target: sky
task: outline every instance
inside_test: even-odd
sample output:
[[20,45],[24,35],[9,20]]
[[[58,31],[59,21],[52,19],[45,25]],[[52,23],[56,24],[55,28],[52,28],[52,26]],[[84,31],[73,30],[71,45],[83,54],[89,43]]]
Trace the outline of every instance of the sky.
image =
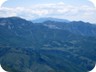
[[0,17],[5,17],[18,16],[22,18],[28,19],[30,20],[38,18],[46,17],[50,17],[63,19],[67,19],[71,21],[83,21],[87,22],[96,23],[96,9],[94,5],[88,0],[7,0],[2,6],[1,8],[0,6]]

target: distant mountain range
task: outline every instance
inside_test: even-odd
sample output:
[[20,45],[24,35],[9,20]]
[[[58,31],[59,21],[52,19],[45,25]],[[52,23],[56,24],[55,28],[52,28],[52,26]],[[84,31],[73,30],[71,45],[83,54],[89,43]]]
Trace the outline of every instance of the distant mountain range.
[[61,22],[67,22],[67,23],[71,21],[65,19],[61,19],[48,17],[46,18],[39,18],[31,21],[34,23],[42,23],[46,21],[50,21]]
[[94,64],[96,60],[96,25],[90,23],[86,23],[81,21],[75,21],[71,22],[49,19],[51,20],[46,20],[42,22],[38,23],[39,22],[34,22],[28,21],[24,19],[17,17],[10,17],[6,18],[0,18],[0,62],[2,65],[2,67],[10,72],[86,72],[94,67]]
[[67,30],[68,31],[72,33],[81,35],[86,36],[96,36],[96,25],[95,24],[87,23],[89,22],[77,21],[71,21],[62,19],[52,18],[41,18],[31,21],[34,23],[41,24],[50,28],[57,29]]

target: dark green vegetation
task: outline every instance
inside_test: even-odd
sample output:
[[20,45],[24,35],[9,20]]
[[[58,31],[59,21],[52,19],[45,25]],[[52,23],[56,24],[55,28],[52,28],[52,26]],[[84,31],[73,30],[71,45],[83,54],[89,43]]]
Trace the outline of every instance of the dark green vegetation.
[[86,72],[94,67],[94,64],[96,60],[96,25],[95,25],[88,23],[80,22],[82,21],[76,22],[62,22],[50,21],[46,21],[42,23],[33,23],[29,21],[16,17],[11,17],[9,18],[0,18],[0,61],[4,69],[9,71],[10,72]]

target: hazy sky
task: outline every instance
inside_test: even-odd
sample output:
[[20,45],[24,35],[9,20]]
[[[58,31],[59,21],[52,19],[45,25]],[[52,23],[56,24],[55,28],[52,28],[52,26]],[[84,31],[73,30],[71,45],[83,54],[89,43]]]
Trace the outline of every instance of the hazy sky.
[[39,4],[50,3],[54,3],[63,2],[67,4],[76,5],[93,5],[87,0],[8,0],[3,6],[11,7],[15,7],[19,6],[28,7],[33,5],[34,4]]
[[17,16],[28,19],[33,19],[43,17],[52,17],[65,19],[78,21],[79,20],[83,20],[81,21],[96,23],[96,9],[90,1],[86,0],[7,0],[0,9],[0,17],[4,17],[8,16],[6,17],[13,16]]

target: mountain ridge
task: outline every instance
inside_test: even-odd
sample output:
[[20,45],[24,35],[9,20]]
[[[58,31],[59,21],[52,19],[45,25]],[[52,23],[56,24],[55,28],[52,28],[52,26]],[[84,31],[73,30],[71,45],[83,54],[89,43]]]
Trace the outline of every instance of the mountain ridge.
[[[34,23],[30,21],[20,18],[14,18],[10,17],[12,18],[6,18],[4,19],[0,18],[0,58],[0,62],[4,69],[9,70],[13,70],[13,72],[27,72],[25,71],[31,72],[29,71],[38,72],[50,72],[48,71],[55,72],[86,72],[94,67],[94,64],[96,60],[96,38],[93,34],[92,36],[88,35],[82,35],[81,33],[75,32],[77,33],[73,32],[73,31],[77,30],[82,32],[82,34],[84,30],[82,31],[80,30],[84,29],[88,32],[87,27],[89,30],[91,26],[93,31],[94,30],[95,26],[84,22],[75,22],[71,23],[59,22],[50,21],[42,23]],[[2,25],[3,22],[6,25]],[[53,26],[57,26],[59,28],[57,28]],[[50,28],[49,26],[51,25],[52,27]],[[91,55],[88,55],[89,54]]]
[[42,23],[47,21],[51,21],[62,22],[68,22],[66,23],[70,22],[70,21],[66,19],[62,19],[49,17],[44,17],[46,18],[38,18],[31,21],[34,23]]

